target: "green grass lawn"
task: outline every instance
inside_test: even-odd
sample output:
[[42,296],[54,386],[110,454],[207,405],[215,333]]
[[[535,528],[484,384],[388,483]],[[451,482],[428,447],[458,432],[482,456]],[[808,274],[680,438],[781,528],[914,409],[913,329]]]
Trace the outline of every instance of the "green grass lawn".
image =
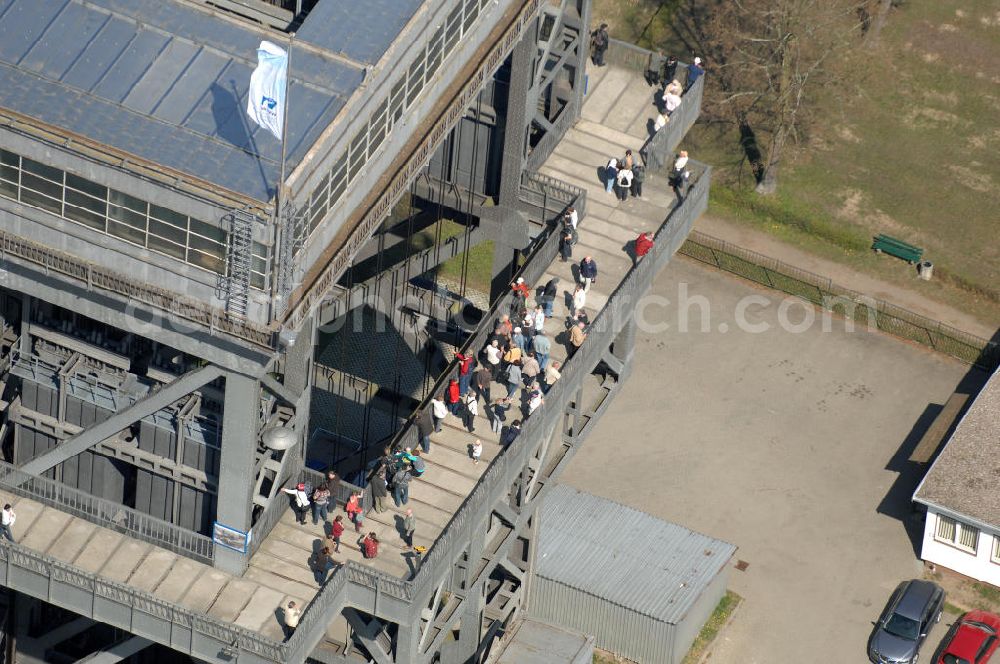
[[[890,14],[879,47],[850,61],[842,87],[824,90],[814,124],[785,159],[777,196],[763,200],[752,193],[753,181],[739,151],[734,129],[727,125],[697,124],[683,146],[715,167],[710,212],[767,231],[795,245],[886,280],[899,283],[965,311],[992,325],[1000,324],[1000,242],[995,241],[996,211],[1000,206],[1000,76],[1000,18],[995,0],[943,0],[933,3],[908,2]],[[676,0],[595,0],[593,22],[609,21],[613,37],[689,57],[674,41],[669,25]],[[869,251],[872,235],[885,233],[925,248],[925,257],[935,263],[934,282],[916,282],[912,268],[901,262]]]
[[731,591],[727,591],[701,630],[684,659],[682,664],[696,664],[715,640],[719,632],[726,624],[742,600],[741,596]]

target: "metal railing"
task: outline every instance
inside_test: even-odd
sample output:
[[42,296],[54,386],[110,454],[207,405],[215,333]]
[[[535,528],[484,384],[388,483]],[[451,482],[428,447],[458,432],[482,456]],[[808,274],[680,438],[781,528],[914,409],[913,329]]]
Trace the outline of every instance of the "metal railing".
[[991,372],[1000,367],[1000,344],[960,330],[890,303],[838,285],[829,279],[699,232],[693,232],[681,249],[682,254],[763,285],[801,298],[836,314],[871,328],[926,345],[935,350]]
[[[673,153],[684,137],[695,123],[700,115],[705,76],[701,76],[691,88],[683,94],[681,105],[673,111],[666,126],[651,135],[640,149],[640,154],[647,169],[651,171],[657,171],[670,166]],[[653,51],[611,38],[605,57],[607,63],[645,74]],[[686,80],[688,64],[678,62],[675,78],[683,84]]]
[[[215,658],[222,647],[237,652],[242,650],[274,662],[285,662],[283,644],[262,636],[256,632],[161,599],[125,584],[114,582],[22,546],[4,541],[0,546],[0,566],[3,570],[3,585],[23,590],[17,583],[18,571],[22,570],[47,580],[47,587],[41,590],[37,581],[30,584],[32,591],[42,590],[48,600],[57,605],[127,630],[134,634],[206,658]],[[83,589],[89,596],[82,597],[73,589]],[[132,620],[136,614],[142,619]]]
[[88,289],[95,288],[113,293],[154,307],[162,311],[202,325],[213,331],[224,332],[268,349],[275,348],[276,336],[270,329],[227,316],[224,311],[206,304],[151,285],[138,283],[131,277],[97,265],[69,254],[0,230],[1,247],[0,257],[13,256],[40,266],[49,271],[73,278],[85,284]]
[[494,43],[476,71],[465,83],[445,111],[435,122],[401,167],[383,189],[381,195],[351,232],[345,243],[314,280],[293,293],[289,308],[283,315],[286,326],[295,329],[320,305],[347,267],[384,219],[392,207],[409,188],[414,177],[425,168],[433,153],[451,130],[465,114],[483,86],[500,66],[538,15],[541,0],[524,0],[523,5],[514,19],[509,23],[503,36]]
[[[487,516],[489,507],[499,501],[541,445],[546,434],[560,423],[577,388],[594,368],[632,314],[638,298],[647,291],[656,275],[683,242],[695,220],[707,207],[711,170],[706,168],[693,183],[683,204],[672,210],[657,232],[654,250],[626,275],[592,323],[584,344],[563,365],[561,378],[547,393],[545,406],[526,420],[521,433],[510,446],[498,455],[427,553],[415,581],[415,597],[422,598],[451,566],[464,549],[465,544]],[[555,246],[550,257],[555,258]]]
[[662,128],[651,135],[639,150],[646,168],[650,171],[658,171],[671,166],[674,152],[700,115],[705,76],[701,76],[689,90],[683,94],[680,106],[673,111],[669,118],[669,122]]
[[27,473],[4,461],[0,461],[0,487],[12,493],[28,498],[133,538],[150,543],[211,566],[214,556],[214,542],[208,537],[116,503],[70,487],[54,480]]

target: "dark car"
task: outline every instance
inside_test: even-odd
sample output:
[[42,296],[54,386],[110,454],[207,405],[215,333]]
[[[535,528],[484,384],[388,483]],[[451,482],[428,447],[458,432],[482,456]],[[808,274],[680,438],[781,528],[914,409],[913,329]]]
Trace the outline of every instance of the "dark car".
[[998,634],[1000,634],[1000,617],[984,611],[973,611],[964,615],[961,620],[955,623],[941,647],[941,654],[936,664],[986,664],[998,647]]
[[870,661],[879,664],[912,664],[917,661],[919,650],[933,623],[940,620],[945,594],[939,586],[931,582],[922,580],[912,580],[901,583],[895,590],[875,626],[868,643],[868,654]]

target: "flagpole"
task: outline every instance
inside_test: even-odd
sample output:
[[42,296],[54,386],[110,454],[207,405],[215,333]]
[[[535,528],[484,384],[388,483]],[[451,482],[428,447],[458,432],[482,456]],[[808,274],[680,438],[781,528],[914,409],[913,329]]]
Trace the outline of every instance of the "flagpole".
[[285,189],[286,153],[288,118],[288,108],[291,84],[291,75],[292,47],[294,42],[295,32],[290,32],[288,44],[286,67],[286,87],[283,101],[281,143],[279,174],[279,179],[276,189],[274,251],[273,255],[274,267],[274,277],[271,289],[271,316],[272,320],[277,320],[277,301],[280,296],[278,289],[278,275],[284,266],[280,265],[281,259],[282,242],[288,242],[289,238],[282,236],[281,213],[286,201]]

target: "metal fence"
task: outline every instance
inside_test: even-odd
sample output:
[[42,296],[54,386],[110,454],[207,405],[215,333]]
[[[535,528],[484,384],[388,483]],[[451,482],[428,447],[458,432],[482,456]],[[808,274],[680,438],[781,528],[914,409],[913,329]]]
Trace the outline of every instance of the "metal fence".
[[935,350],[991,372],[1000,367],[1000,344],[962,331],[890,303],[835,284],[832,280],[699,232],[693,232],[679,253],[766,286],[796,296],[861,325],[926,345]]
[[269,349],[274,349],[276,341],[276,334],[267,328],[245,321],[229,317],[225,312],[201,301],[183,297],[170,291],[138,282],[132,277],[97,265],[69,254],[0,230],[0,253],[4,257],[10,255],[40,266],[46,270],[76,279],[85,284],[88,289],[95,288],[116,294],[154,307],[162,311],[205,326],[212,330],[222,331]]
[[8,463],[0,460],[0,486],[10,492],[36,501],[104,527],[152,544],[209,565],[213,565],[214,551],[214,541],[208,537],[116,503],[70,487],[54,480],[27,473]]
[[[245,651],[272,662],[285,662],[283,645],[256,632],[164,600],[125,584],[114,582],[22,546],[4,541],[0,546],[0,572],[3,585],[37,596],[40,590],[54,604],[158,642],[163,643],[204,658],[216,658],[221,647],[228,649],[234,658],[242,660],[237,653]],[[26,575],[33,580],[25,586]]]
[[[683,94],[681,105],[673,111],[666,126],[650,135],[639,150],[647,170],[656,171],[670,167],[674,151],[700,116],[705,76],[701,76],[692,87]],[[649,66],[651,55],[659,56],[652,51],[623,41],[611,39],[605,57],[606,63],[645,74]],[[688,65],[679,61],[675,78],[683,83],[686,80]]]

